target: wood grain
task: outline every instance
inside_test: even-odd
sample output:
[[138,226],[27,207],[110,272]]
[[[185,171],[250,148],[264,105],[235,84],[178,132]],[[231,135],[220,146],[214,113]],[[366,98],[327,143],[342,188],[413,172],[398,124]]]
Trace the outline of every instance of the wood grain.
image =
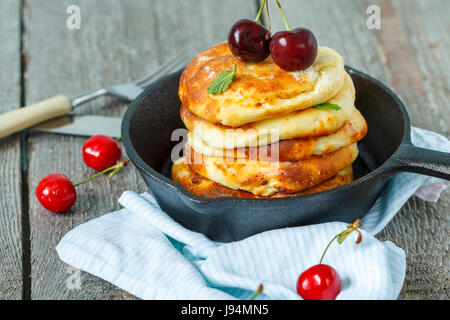
[[[394,80],[394,86],[405,102],[414,125],[438,132],[449,138],[450,118],[450,108],[447,103],[450,89],[448,77],[450,69],[448,47],[448,31],[450,27],[450,2],[437,0],[423,1],[415,0],[413,1],[396,1],[380,3],[382,10],[386,13],[385,32],[380,33],[379,38],[386,52],[393,51],[398,40],[403,49],[398,53],[392,53],[388,66]],[[407,257],[407,275],[400,299],[450,299],[449,230],[450,193],[447,189],[435,206],[414,197],[407,203],[396,217],[380,235],[380,239],[390,240],[406,250]],[[407,71],[399,72],[399,66],[403,66]],[[397,39],[393,40],[391,34],[396,34]]]
[[[169,56],[187,48],[198,51],[225,39],[230,25],[239,18],[255,16],[257,9],[256,1],[203,1],[87,0],[24,0],[24,55],[25,103],[30,104],[57,94],[82,92],[114,82],[126,81],[139,76],[153,63],[161,63]],[[450,7],[448,0],[366,0],[362,1],[344,0],[282,0],[291,26],[307,26],[315,32],[320,44],[335,48],[344,56],[346,63],[372,75],[394,88],[406,103],[414,124],[449,136],[450,113],[448,105],[450,60],[448,38]],[[83,138],[33,133],[27,140],[29,172],[28,196],[31,233],[31,288],[22,289],[22,262],[21,215],[28,202],[21,202],[21,155],[19,134],[0,141],[0,299],[16,299],[30,295],[34,299],[134,299],[131,295],[97,278],[83,273],[81,290],[71,290],[66,286],[67,268],[58,258],[54,248],[64,234],[81,223],[118,208],[117,199],[123,190],[145,191],[146,186],[131,165],[113,180],[103,177],[79,189],[79,198],[74,208],[65,215],[52,215],[41,208],[34,197],[34,188],[42,177],[50,172],[61,171],[77,182],[94,172],[85,167],[80,157]],[[400,299],[449,299],[449,227],[450,192],[445,190],[438,204],[432,205],[413,197],[379,236],[380,240],[389,240],[406,250],[408,267],[406,280]],[[0,62],[2,69],[0,81],[4,91],[0,96],[0,113],[19,107],[21,98],[20,1],[4,0],[0,2]],[[107,97],[82,107],[81,112],[118,116],[123,114],[125,105]],[[366,7],[377,3],[382,9],[382,31],[371,31],[366,28]],[[82,12],[82,30],[66,29],[66,7],[71,4],[80,5]],[[273,31],[285,29],[277,9],[272,3]]]
[[[225,40],[229,26],[239,17],[256,15],[256,1],[244,2],[237,0],[223,2],[210,0],[192,1],[100,0],[96,1],[82,0],[67,0],[61,1],[41,0],[25,2],[24,21],[27,31],[24,35],[24,48],[30,59],[25,77],[26,83],[26,104],[32,103],[44,98],[62,93],[75,93],[103,86],[112,82],[126,81],[141,75],[152,62],[161,62],[171,55],[187,48],[199,50],[217,42]],[[132,297],[112,285],[92,276],[83,273],[81,290],[70,290],[66,285],[68,268],[57,257],[55,247],[64,234],[79,224],[108,212],[119,209],[117,199],[124,190],[145,191],[146,187],[134,168],[129,166],[112,180],[103,177],[78,189],[79,196],[75,206],[66,215],[51,214],[42,209],[31,192],[29,196],[32,244],[31,253],[32,277],[31,298],[36,299],[128,299]],[[41,178],[51,172],[62,172],[75,181],[79,181],[93,173],[83,163],[81,156],[83,138],[42,134],[35,134],[28,139],[29,189],[33,190]],[[123,114],[125,105],[105,98],[83,107],[82,112],[118,116]],[[65,22],[68,4],[80,5],[82,18],[81,30],[67,30]],[[219,2],[221,10],[220,15],[216,11]]]
[[[449,90],[449,47],[448,30],[450,30],[450,2],[443,0],[433,0],[427,1],[413,0],[354,1],[350,0],[330,1],[284,0],[282,3],[291,27],[298,26],[305,26],[313,30],[320,44],[334,48],[342,54],[346,63],[377,78],[391,86],[402,98],[406,104],[412,120],[413,125],[436,131],[448,137],[450,123]],[[448,299],[450,286],[449,247],[449,231],[450,191],[445,191],[437,205],[427,203],[415,197],[411,198],[387,227],[378,236],[380,240],[389,240],[405,250],[407,255],[407,275],[400,299]],[[379,5],[382,11],[382,30],[369,30],[366,26],[366,8],[372,4]],[[273,31],[284,30],[284,24],[276,6],[271,5]]]
[[448,103],[450,92],[450,80],[448,76],[450,73],[450,54],[448,50],[450,46],[450,40],[448,36],[448,30],[450,30],[450,3],[445,0],[439,0],[421,1],[415,0],[410,3],[406,1],[392,1],[392,7],[399,20],[403,22],[402,28],[405,36],[409,41],[410,51],[414,53],[415,61],[419,72],[421,76],[421,80],[426,96],[426,104],[422,105],[412,102],[417,108],[413,122],[417,125],[427,129],[436,131],[448,137],[450,134],[450,107]]
[[[22,295],[22,256],[21,225],[22,206],[21,201],[21,166],[20,143],[19,134],[8,138],[0,140],[0,269],[0,299],[20,299]],[[20,2],[13,0],[0,1],[0,64],[1,68],[0,77],[0,86],[2,90],[0,97],[0,113],[15,109],[20,106],[21,85],[20,38]]]

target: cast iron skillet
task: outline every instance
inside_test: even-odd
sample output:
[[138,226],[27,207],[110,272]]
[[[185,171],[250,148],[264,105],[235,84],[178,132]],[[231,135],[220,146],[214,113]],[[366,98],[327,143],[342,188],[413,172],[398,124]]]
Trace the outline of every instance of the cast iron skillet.
[[174,219],[189,229],[202,233],[211,239],[223,242],[236,241],[266,230],[285,227],[333,221],[353,222],[356,218],[364,216],[372,206],[388,179],[397,172],[406,171],[450,179],[450,154],[418,148],[412,145],[410,138],[410,121],[404,105],[392,91],[380,82],[352,68],[346,68],[353,79],[356,89],[356,105],[368,122],[368,135],[359,144],[360,155],[354,165],[355,181],[347,185],[316,194],[277,199],[205,198],[195,196],[170,179],[171,155],[172,149],[179,141],[171,142],[172,132],[178,128],[184,128],[179,113],[181,103],[178,97],[179,80],[181,73],[175,73],[163,79],[140,95],[127,110],[122,123],[122,136],[125,149],[129,157],[138,169],[160,206]]

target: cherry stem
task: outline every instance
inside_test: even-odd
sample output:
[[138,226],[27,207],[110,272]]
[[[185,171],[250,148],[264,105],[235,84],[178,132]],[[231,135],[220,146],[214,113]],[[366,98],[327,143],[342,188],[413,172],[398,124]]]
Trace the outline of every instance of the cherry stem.
[[270,39],[271,27],[271,20],[269,6],[267,1],[266,3],[266,10],[268,18],[269,23],[269,27],[268,32],[266,35],[266,40],[269,40]]
[[120,142],[122,139],[121,135],[119,138],[118,136],[115,140],[118,142]]
[[125,160],[123,161],[118,161],[117,164],[94,175],[87,179],[81,182],[74,185],[74,187],[77,187],[96,178],[97,177],[106,173],[111,172],[111,174],[107,176],[110,178],[114,176],[120,169],[126,166],[129,162],[129,160]]
[[356,245],[360,243],[362,239],[362,235],[358,228],[362,225],[360,219],[357,219],[355,222],[347,226],[347,229],[343,231],[337,235],[330,241],[325,249],[319,262],[319,264],[322,264],[322,262],[327,251],[330,246],[334,241],[334,240],[338,239],[338,243],[342,243],[349,235],[351,233],[356,230],[358,233],[358,237],[356,241]]
[[319,264],[322,264],[322,262],[327,251],[330,246],[334,241],[334,240],[338,238],[341,234],[336,235],[331,241],[330,241],[325,249],[319,262]]
[[265,5],[267,0],[264,0],[260,8],[257,16],[255,20],[255,22],[258,22],[259,21],[262,14],[262,9],[263,11],[264,5]]
[[285,24],[288,31],[292,30],[291,29],[287,21],[286,17],[279,1],[280,0],[276,0],[277,4],[279,8]]
[[263,284],[260,284],[258,287],[257,291],[255,291],[251,297],[250,296],[249,300],[253,300],[262,293],[263,289]]

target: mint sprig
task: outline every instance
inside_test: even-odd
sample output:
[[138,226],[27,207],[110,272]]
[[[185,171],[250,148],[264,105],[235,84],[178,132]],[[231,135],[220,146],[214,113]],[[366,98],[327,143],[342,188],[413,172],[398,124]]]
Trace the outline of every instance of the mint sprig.
[[234,66],[234,70],[231,71],[229,70],[221,72],[217,78],[211,83],[207,90],[208,93],[214,95],[218,95],[225,91],[233,81],[235,81],[237,67],[236,63]]
[[337,110],[341,110],[341,108],[340,106],[336,104],[324,103],[325,104],[321,104],[314,107],[315,108],[319,110],[330,110],[328,109]]

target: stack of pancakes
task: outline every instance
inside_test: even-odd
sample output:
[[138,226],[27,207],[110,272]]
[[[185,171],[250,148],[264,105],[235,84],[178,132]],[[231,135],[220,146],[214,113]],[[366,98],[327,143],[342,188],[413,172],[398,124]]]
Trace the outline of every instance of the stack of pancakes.
[[[355,90],[351,77],[346,73],[342,57],[331,48],[319,47],[317,59],[310,68],[297,72],[288,72],[281,69],[270,58],[258,63],[245,63],[233,57],[227,43],[221,43],[199,54],[187,67],[180,80],[179,95],[182,102],[181,117],[189,132],[184,157],[174,162],[172,169],[172,178],[194,194],[205,197],[282,197],[319,192],[348,183],[353,180],[352,164],[358,156],[357,142],[365,136],[367,131],[366,121],[355,107]],[[235,81],[223,92],[215,96],[207,92],[208,86],[224,71],[233,69],[236,63],[237,69]],[[330,108],[330,104],[339,106],[339,108]]]

